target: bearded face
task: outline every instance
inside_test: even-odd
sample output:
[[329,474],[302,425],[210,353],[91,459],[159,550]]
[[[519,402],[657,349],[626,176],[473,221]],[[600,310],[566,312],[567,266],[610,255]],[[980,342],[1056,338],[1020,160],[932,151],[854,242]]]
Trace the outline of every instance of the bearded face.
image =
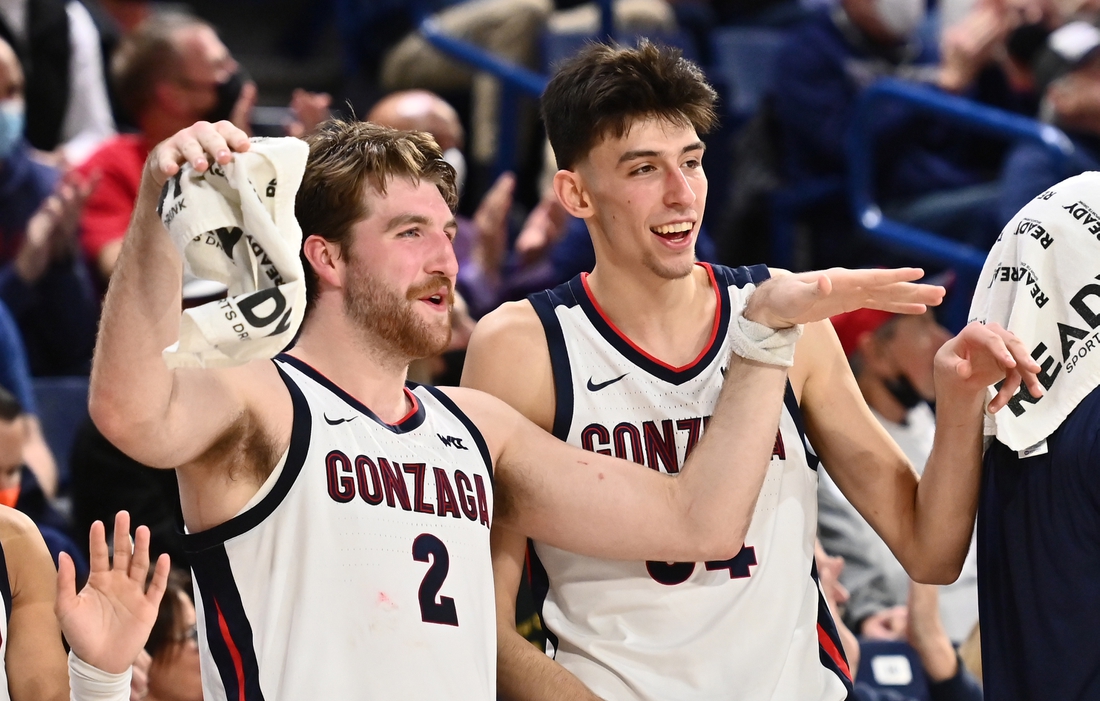
[[421,299],[445,286],[448,291],[447,305],[452,308],[454,299],[450,281],[446,277],[436,276],[407,290],[404,296],[386,286],[349,255],[348,264],[353,271],[347,278],[344,297],[345,311],[358,327],[387,344],[398,354],[411,360],[434,356],[444,351],[449,344],[452,331],[449,316],[436,315],[439,321],[433,324],[417,313],[416,305],[422,304]]

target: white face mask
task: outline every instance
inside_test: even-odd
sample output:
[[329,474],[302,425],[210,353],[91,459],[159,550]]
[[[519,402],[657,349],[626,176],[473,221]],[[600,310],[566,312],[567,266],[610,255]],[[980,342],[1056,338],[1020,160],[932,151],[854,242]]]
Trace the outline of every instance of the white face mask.
[[876,0],[875,5],[876,13],[884,26],[899,39],[907,40],[913,37],[926,17],[926,0]]
[[453,147],[444,151],[442,155],[444,161],[451,165],[454,169],[456,173],[455,183],[457,192],[461,194],[463,190],[467,172],[467,165],[463,153],[457,148]]

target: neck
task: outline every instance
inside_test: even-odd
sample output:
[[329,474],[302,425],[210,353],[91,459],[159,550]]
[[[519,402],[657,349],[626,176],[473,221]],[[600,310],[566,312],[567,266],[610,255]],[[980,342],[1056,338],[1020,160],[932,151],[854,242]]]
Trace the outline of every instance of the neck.
[[908,414],[908,409],[898,401],[886,386],[882,378],[867,372],[861,372],[856,379],[861,391],[868,405],[885,419],[896,424],[903,424]]
[[600,307],[618,329],[649,354],[675,366],[685,365],[696,358],[710,339],[714,323],[716,299],[709,276],[703,266],[694,266],[690,274],[682,278],[670,280],[655,275],[648,271],[630,270],[599,263],[587,279],[588,286]]
[[370,409],[385,422],[396,422],[406,415],[409,409],[404,389],[410,359],[397,357],[385,343],[351,324],[344,314],[315,307],[304,322],[298,341],[289,353],[308,364]]

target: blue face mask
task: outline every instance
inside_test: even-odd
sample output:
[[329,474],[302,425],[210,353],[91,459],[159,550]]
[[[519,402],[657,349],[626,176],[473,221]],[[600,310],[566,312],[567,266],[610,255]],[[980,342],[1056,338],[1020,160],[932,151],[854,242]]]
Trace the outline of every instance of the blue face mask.
[[6,159],[12,154],[23,139],[25,121],[24,102],[20,99],[11,99],[0,102],[0,160]]

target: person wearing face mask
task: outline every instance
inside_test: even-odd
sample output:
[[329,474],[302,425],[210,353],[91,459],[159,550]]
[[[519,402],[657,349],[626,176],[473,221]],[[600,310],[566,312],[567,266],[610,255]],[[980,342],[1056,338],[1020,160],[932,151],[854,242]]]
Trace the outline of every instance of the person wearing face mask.
[[[926,16],[926,0],[841,0],[835,7],[819,11],[794,28],[776,61],[775,72],[784,78],[774,89],[774,113],[781,137],[784,177],[792,187],[823,177],[843,177],[847,171],[846,146],[848,132],[860,94],[878,78],[891,77],[913,80],[992,103],[1008,102],[1008,89],[1003,80],[986,80],[984,73],[1016,20],[1002,0],[980,0],[961,21],[943,32],[939,47],[921,39]],[[871,126],[876,159],[875,192],[888,216],[981,246],[987,245],[1000,226],[995,221],[996,187],[983,182],[987,148],[979,148],[972,134],[902,104],[885,103],[877,107]],[[814,221],[816,264],[866,263],[842,257],[854,254],[844,204],[837,202],[818,213]]]
[[[111,77],[120,105],[140,131],[120,135],[104,143],[78,170],[85,174],[101,173],[101,181],[90,196],[81,221],[81,242],[85,256],[104,282],[110,278],[135,201],[145,159],[152,146],[185,127],[200,120],[212,122],[227,120],[247,131],[258,90],[210,25],[192,16],[176,13],[164,13],[151,16],[122,41],[112,62]],[[286,126],[289,135],[300,136],[328,115],[329,96],[296,91],[290,105],[298,120]]]
[[[936,352],[951,335],[929,314],[907,317],[874,310],[858,310],[833,317],[832,322],[851,365],[857,383],[874,417],[903,451],[918,472],[922,472],[931,451],[935,430],[933,364]],[[827,553],[842,556],[847,564],[840,580],[851,594],[843,616],[850,627],[863,637],[877,639],[905,639],[907,628],[907,600],[910,578],[886,545],[846,499],[826,472],[820,472],[818,534]],[[973,546],[957,583],[944,587],[940,597],[941,614],[950,639],[961,643],[977,620],[976,566]]]
[[[62,174],[31,159],[25,133],[24,73],[12,47],[0,39],[0,300],[8,307],[17,324],[28,353],[32,374],[39,375],[88,373],[99,304],[87,272],[77,251],[76,221],[95,179],[70,172]],[[45,479],[48,492],[53,494],[53,477]]]

